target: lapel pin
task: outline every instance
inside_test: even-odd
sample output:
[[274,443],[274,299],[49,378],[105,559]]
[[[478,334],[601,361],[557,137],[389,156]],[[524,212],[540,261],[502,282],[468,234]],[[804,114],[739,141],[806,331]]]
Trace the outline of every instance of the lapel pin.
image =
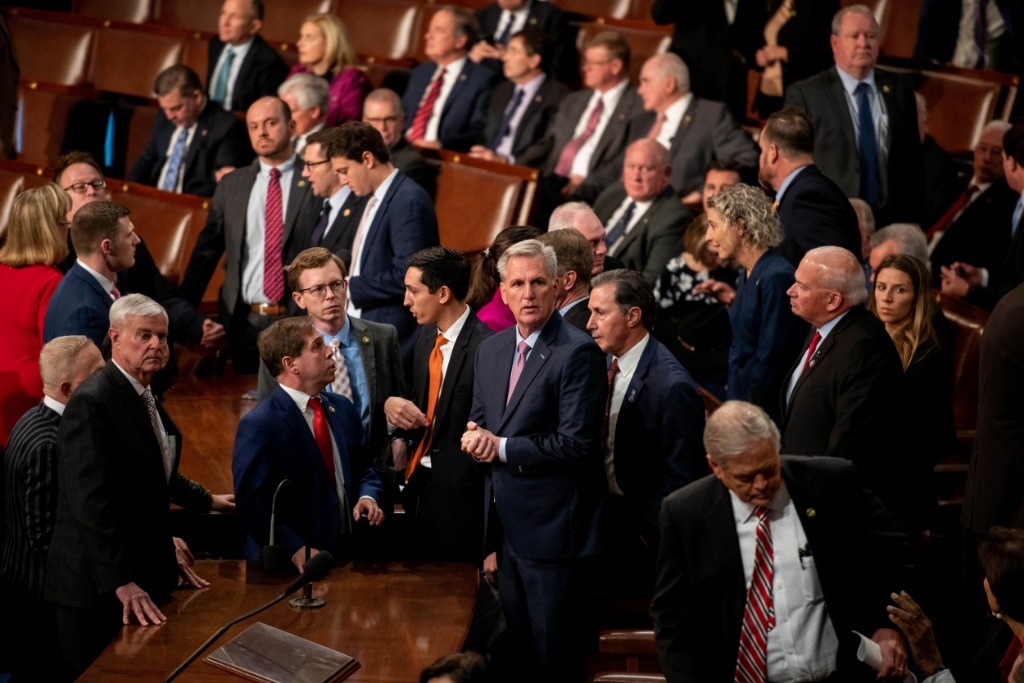
[[201,136],[206,136],[208,135],[208,131],[207,129],[203,129],[201,132]]
[[465,81],[467,78],[468,77],[464,74],[460,74],[458,81]]
[[537,18],[535,17],[530,17],[528,21],[529,25],[537,25]]
[[890,93],[890,88],[888,84],[882,86],[882,91],[887,94]]
[[370,344],[372,339],[368,336],[363,336],[361,341],[365,344]]
[[306,181],[304,180],[299,180],[296,187],[303,188],[306,186]]
[[328,409],[331,414],[332,412],[332,414],[336,412],[335,407],[332,405],[328,405]]
[[534,96],[534,102],[540,103],[542,101],[542,97],[538,94]]
[[346,208],[345,210],[344,208],[343,215],[344,217],[348,217],[351,213],[351,209],[350,208]]
[[627,402],[630,403],[634,403],[635,401],[636,393],[636,389],[634,388],[630,393]]
[[817,513],[815,508],[811,507],[808,507],[806,511],[806,517],[810,519],[810,518],[815,518]]
[[692,116],[690,115],[685,115],[683,119],[683,124],[688,125],[692,122]]

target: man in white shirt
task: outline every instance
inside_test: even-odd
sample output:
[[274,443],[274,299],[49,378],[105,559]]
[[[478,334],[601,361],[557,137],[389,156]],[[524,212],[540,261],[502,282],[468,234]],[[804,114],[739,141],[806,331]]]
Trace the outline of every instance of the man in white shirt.
[[217,34],[210,38],[208,53],[206,80],[210,99],[228,111],[243,112],[258,98],[275,94],[276,89],[287,76],[288,67],[280,56],[259,34],[263,24],[265,2],[261,0],[224,0],[218,21]]
[[278,96],[290,107],[295,126],[295,132],[292,140],[296,155],[302,158],[310,135],[324,129],[325,119],[330,97],[329,87],[326,79],[307,73],[297,73],[286,80],[277,90]]

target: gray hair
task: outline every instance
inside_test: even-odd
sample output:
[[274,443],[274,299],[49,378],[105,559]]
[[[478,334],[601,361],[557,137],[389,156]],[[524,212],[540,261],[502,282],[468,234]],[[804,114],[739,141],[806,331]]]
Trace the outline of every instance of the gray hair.
[[549,220],[548,229],[549,232],[559,230],[575,228],[575,221],[578,216],[583,213],[588,213],[597,217],[590,205],[584,202],[575,201],[563,204],[559,206],[553,211]]
[[690,92],[690,75],[688,67],[684,61],[677,55],[673,53],[665,53],[652,56],[648,61],[655,69],[657,73],[663,77],[670,77],[674,79],[677,92],[684,93]]
[[840,32],[843,18],[848,14],[861,14],[870,17],[877,31],[879,26],[871,9],[867,6],[863,4],[858,4],[842,8],[835,14],[832,21],[831,30],[832,34],[838,36]]
[[372,102],[386,102],[391,104],[395,110],[398,116],[404,120],[405,115],[400,96],[394,90],[387,88],[377,88],[369,93],[364,100],[364,108],[367,103]]
[[780,450],[780,436],[778,428],[764,410],[758,406],[744,401],[732,400],[724,403],[710,415],[706,424],[703,440],[706,452],[715,463],[720,465],[728,459],[748,452],[754,446],[765,441],[770,442],[776,454]]
[[772,203],[761,189],[741,183],[721,189],[708,199],[708,209],[715,209],[729,226],[740,228],[742,232],[742,241],[756,248],[768,248],[776,246],[783,241],[783,232],[777,215],[772,210]]
[[867,299],[867,285],[864,272],[857,257],[846,248],[835,246],[822,246],[808,251],[803,258],[821,269],[821,285],[825,289],[837,292],[852,306],[862,305]]
[[858,198],[850,198],[849,200],[858,218],[858,226],[861,230],[861,232],[870,235],[874,234],[876,227],[874,214],[872,208],[865,200]]
[[144,295],[138,293],[125,295],[116,300],[111,307],[109,314],[110,327],[119,330],[123,330],[129,316],[148,318],[149,317],[159,317],[168,323],[168,317],[164,308],[154,300]]
[[927,239],[919,226],[915,224],[905,223],[894,223],[879,230],[871,236],[869,245],[873,249],[892,239],[897,245],[897,253],[903,254],[914,257],[926,264],[930,263],[928,251]]
[[994,129],[1004,134],[1013,127],[1010,122],[1001,120],[990,120],[983,128],[983,133]]
[[508,247],[499,259],[497,266],[501,281],[505,280],[509,258],[515,257],[538,258],[543,259],[546,273],[551,278],[557,278],[557,257],[553,248],[543,244],[539,239],[528,239],[514,244]]
[[88,337],[81,335],[69,335],[54,338],[44,346],[39,356],[39,365],[44,389],[49,392],[57,391],[61,383],[72,380],[79,372],[78,362],[80,353],[89,346],[93,346],[93,342]]
[[303,111],[319,107],[322,114],[326,114],[329,103],[329,85],[325,79],[308,73],[299,73],[291,76],[280,85],[277,92],[278,96],[282,98],[289,93],[294,94],[298,108]]

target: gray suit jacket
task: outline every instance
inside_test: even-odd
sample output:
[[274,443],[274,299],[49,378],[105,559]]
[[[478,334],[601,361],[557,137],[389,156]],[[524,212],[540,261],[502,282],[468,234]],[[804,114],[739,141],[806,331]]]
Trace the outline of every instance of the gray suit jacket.
[[[624,267],[641,272],[653,285],[669,260],[681,252],[684,232],[693,218],[689,209],[680,202],[672,187],[668,186],[653,202],[637,223],[619,242],[614,254]],[[621,180],[605,190],[598,198],[594,205],[594,212],[609,231],[612,226],[607,222],[626,198],[626,191]]]
[[[732,161],[752,170],[758,168],[759,148],[741,127],[723,103],[694,97],[687,108],[671,141],[670,152],[671,173],[670,182],[681,197],[702,189],[708,164],[714,160]],[[629,126],[629,142],[647,136],[656,118],[656,113],[644,111],[632,119]]]

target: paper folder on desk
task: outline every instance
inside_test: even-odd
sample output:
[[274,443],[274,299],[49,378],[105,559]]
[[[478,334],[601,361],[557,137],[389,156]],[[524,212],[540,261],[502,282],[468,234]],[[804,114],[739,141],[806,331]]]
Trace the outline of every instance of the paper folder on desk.
[[206,658],[207,663],[248,679],[265,683],[332,683],[344,680],[360,667],[359,662],[352,657],[273,627],[257,622]]

